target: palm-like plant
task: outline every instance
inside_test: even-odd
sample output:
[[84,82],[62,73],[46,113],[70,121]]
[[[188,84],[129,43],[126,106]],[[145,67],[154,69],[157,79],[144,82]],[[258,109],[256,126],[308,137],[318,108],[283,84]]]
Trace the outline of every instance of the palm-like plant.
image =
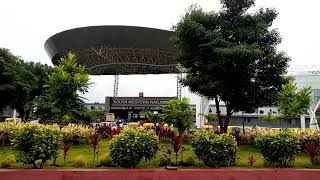
[[217,119],[217,116],[214,114],[206,114],[208,115],[204,114],[203,113],[204,118],[209,122],[207,123],[214,121],[218,120]]

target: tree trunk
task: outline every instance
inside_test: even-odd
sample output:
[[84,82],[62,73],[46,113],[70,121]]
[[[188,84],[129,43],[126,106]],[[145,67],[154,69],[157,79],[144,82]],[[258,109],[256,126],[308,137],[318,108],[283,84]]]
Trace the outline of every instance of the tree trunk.
[[220,110],[218,97],[215,97],[216,112],[220,128],[220,133],[223,133],[223,127],[224,129],[223,122],[221,116],[221,111]]
[[230,120],[231,114],[232,116],[231,110],[227,104],[226,106],[227,114],[225,118],[224,123],[223,133],[227,133],[228,127]]
[[31,109],[29,107],[25,112],[25,121],[28,121],[30,117],[30,115]]
[[243,134],[245,134],[245,118],[243,121]]

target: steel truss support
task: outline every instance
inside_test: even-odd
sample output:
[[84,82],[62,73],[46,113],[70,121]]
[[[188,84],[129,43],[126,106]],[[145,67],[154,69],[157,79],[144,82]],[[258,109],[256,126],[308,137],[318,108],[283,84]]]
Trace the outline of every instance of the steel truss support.
[[320,105],[320,101],[318,101],[315,107],[313,108],[315,109],[310,108],[310,128],[315,129],[319,129],[318,121],[317,120],[316,116],[316,112],[318,108]]
[[114,76],[114,84],[113,93],[113,97],[118,97],[118,91],[119,79],[119,75],[117,74],[115,75]]
[[177,98],[180,99],[182,95],[182,86],[180,82],[180,81],[182,78],[182,73],[179,73],[177,76]]

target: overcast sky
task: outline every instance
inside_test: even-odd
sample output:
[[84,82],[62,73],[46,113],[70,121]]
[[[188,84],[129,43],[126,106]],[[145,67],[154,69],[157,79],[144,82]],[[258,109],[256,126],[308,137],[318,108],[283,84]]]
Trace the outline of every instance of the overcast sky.
[[[8,48],[15,54],[20,56],[25,60],[45,63],[53,65],[44,50],[43,45],[45,40],[56,33],[69,29],[85,26],[102,25],[128,25],[149,27],[169,30],[180,18],[188,7],[192,4],[196,3],[206,10],[213,11],[217,11],[221,6],[218,0],[103,0],[1,0],[0,7],[0,47]],[[255,9],[262,7],[271,7],[276,9],[280,13],[273,26],[278,29],[283,37],[283,41],[278,48],[286,52],[293,60],[289,64],[298,65],[319,65],[318,59],[319,59],[320,26],[319,22],[320,14],[320,1],[316,0],[256,0],[256,5]],[[119,96],[137,96],[139,92],[144,92],[145,96],[176,96],[176,75],[149,75],[147,76],[120,76],[119,91]],[[85,95],[89,102],[104,102],[104,96],[112,96],[113,88],[113,76],[96,76],[91,78],[92,85],[88,94]],[[190,95],[186,89],[183,89],[183,95],[191,98],[192,102],[196,102],[196,98]]]

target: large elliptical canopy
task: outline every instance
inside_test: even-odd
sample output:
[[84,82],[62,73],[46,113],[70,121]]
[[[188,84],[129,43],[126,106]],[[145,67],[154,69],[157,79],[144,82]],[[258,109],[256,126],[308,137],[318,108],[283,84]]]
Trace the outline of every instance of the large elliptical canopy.
[[142,27],[126,26],[91,26],[68,30],[56,34],[49,38],[45,43],[45,50],[55,65],[58,61],[58,60],[70,51],[76,54],[79,63],[85,65],[85,67],[91,75],[117,75],[140,74],[157,74],[180,73],[176,59],[177,55],[174,45],[170,40],[172,33],[171,31]]

